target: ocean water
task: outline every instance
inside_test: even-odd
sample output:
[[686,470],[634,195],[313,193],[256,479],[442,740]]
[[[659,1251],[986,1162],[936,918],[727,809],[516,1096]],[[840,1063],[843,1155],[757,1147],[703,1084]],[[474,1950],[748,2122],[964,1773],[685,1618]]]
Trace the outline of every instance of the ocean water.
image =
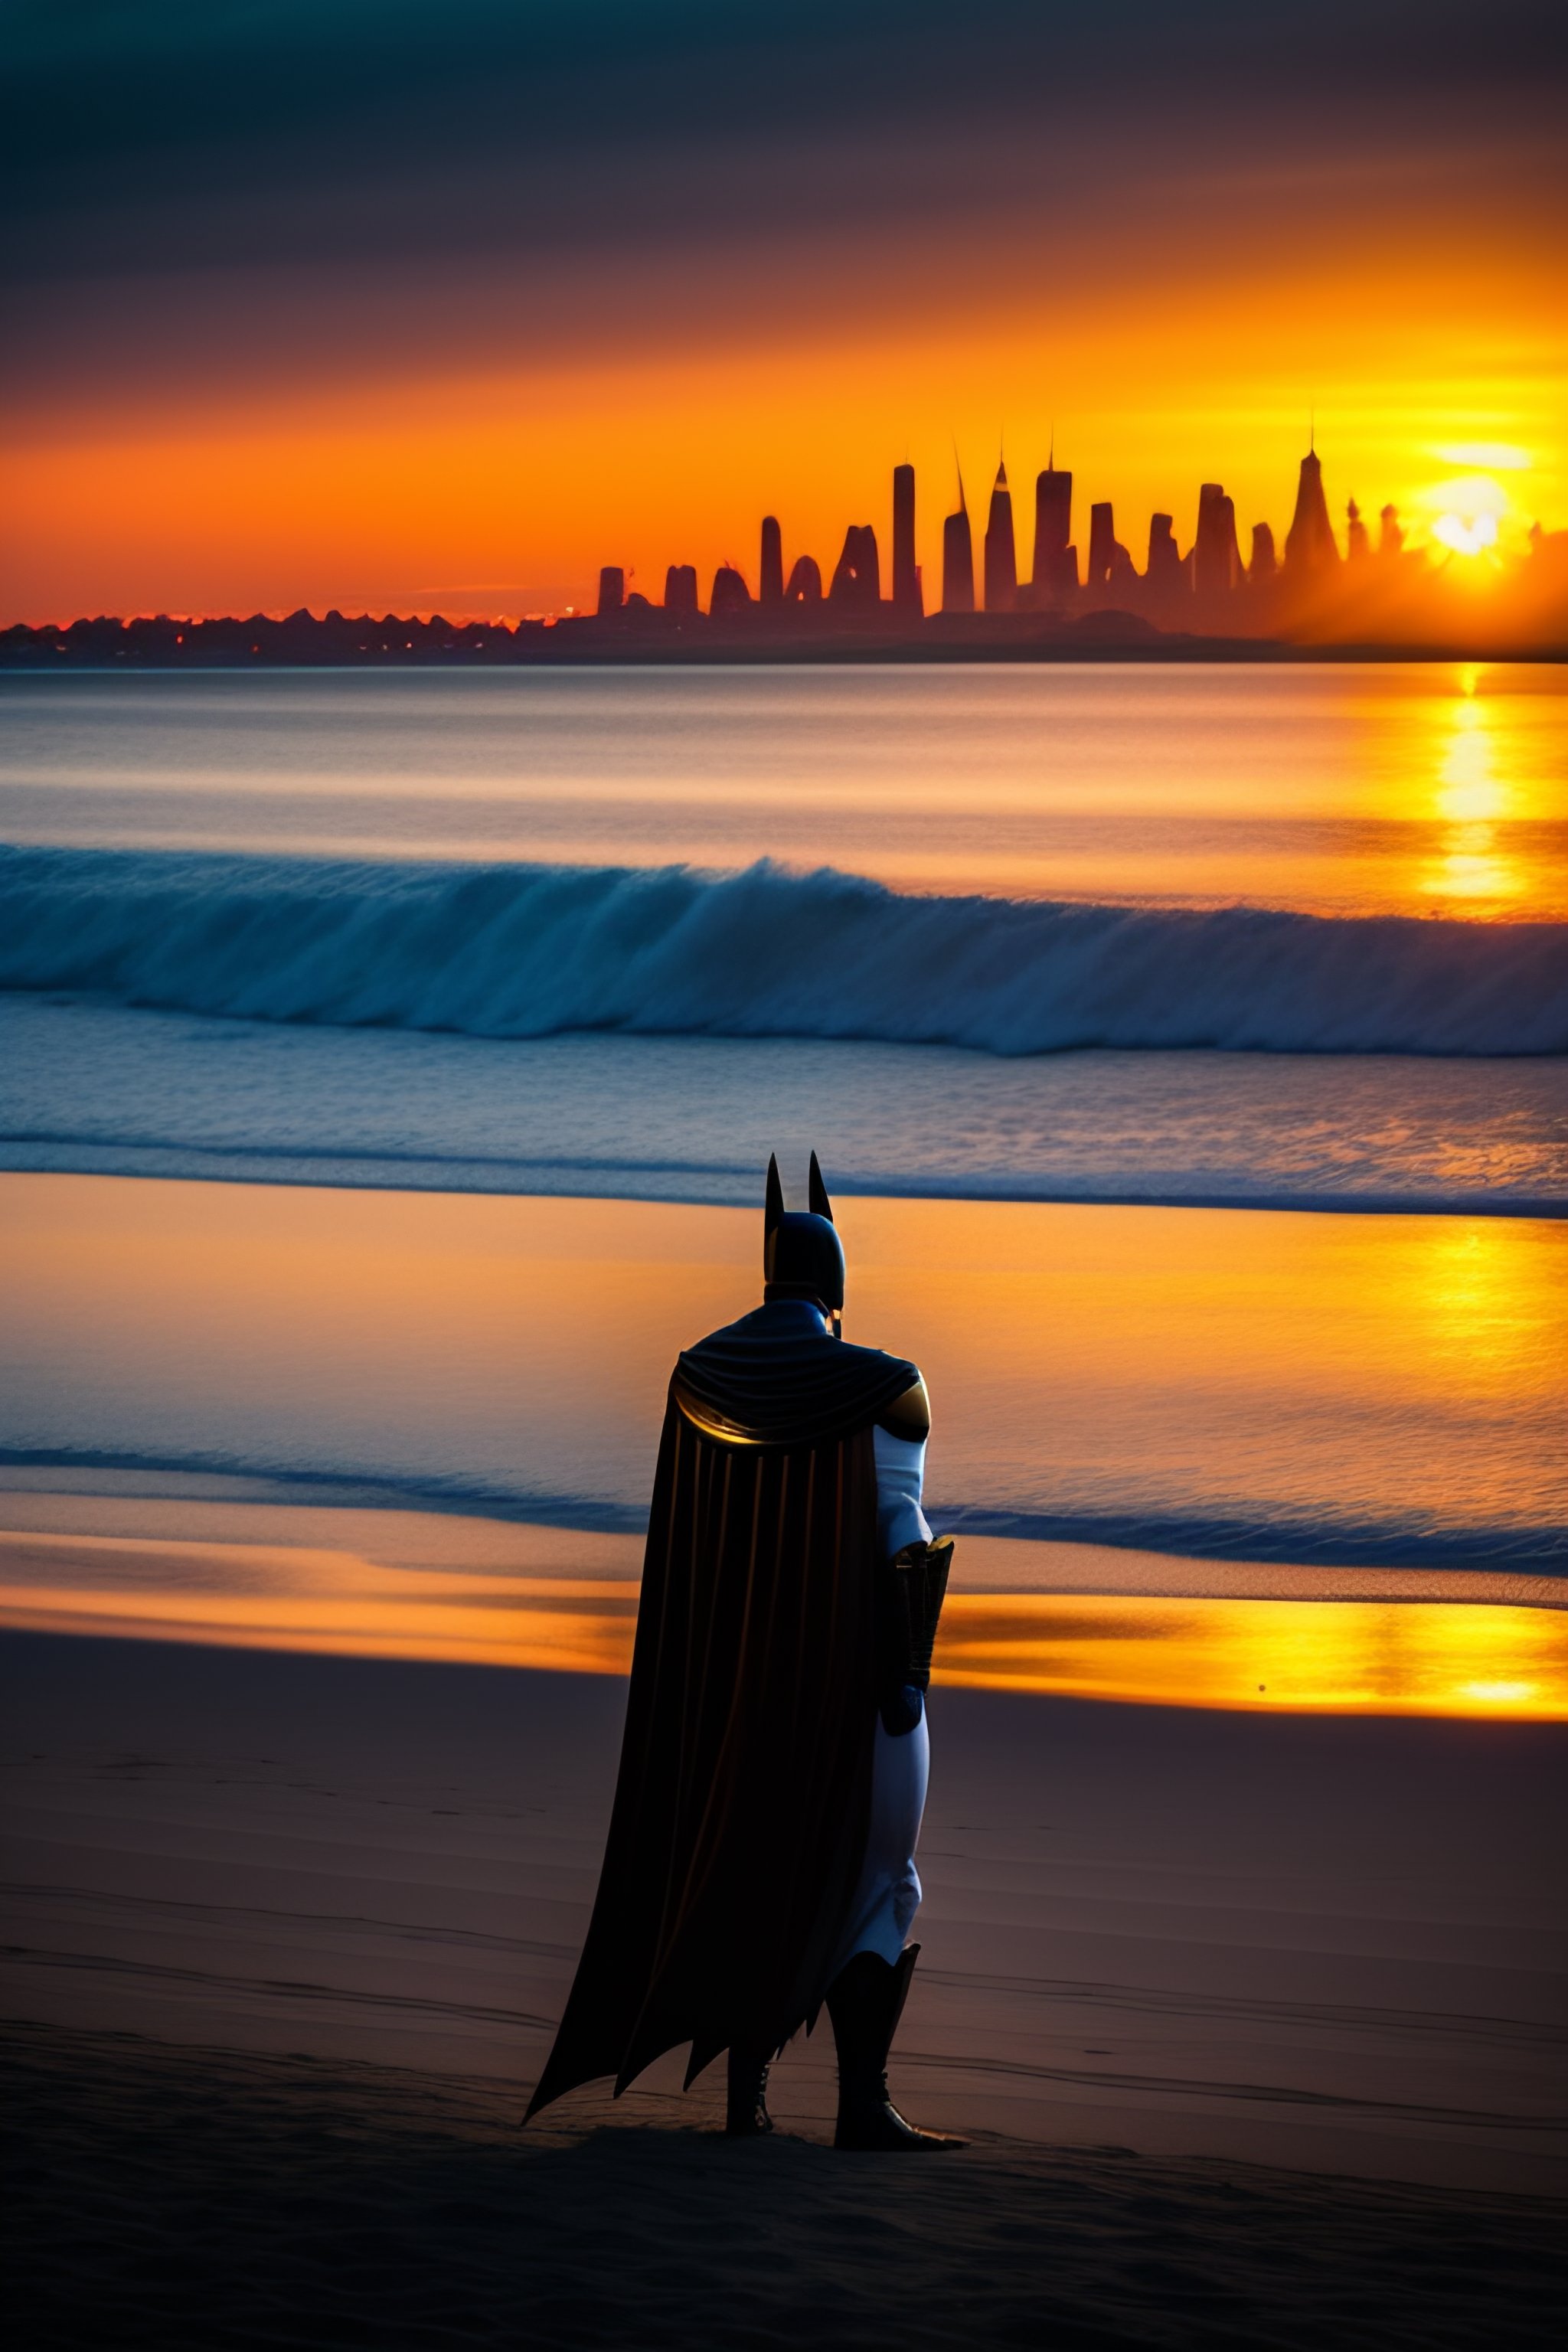
[[10,1241],[0,1484],[484,1514],[629,1537],[641,1522],[662,1385],[673,1349],[755,1295],[754,1205],[770,1149],[795,1187],[816,1147],[852,1236],[858,1333],[919,1356],[940,1400],[932,1494],[973,1538],[1348,1570],[1562,1575],[1568,1534],[1563,1436],[1568,1313],[1568,693],[1556,669],[1436,667],[11,679],[0,683],[0,1143]]
[[0,993],[0,1167],[281,1183],[754,1203],[771,1150],[795,1180],[816,1148],[841,1195],[1115,1202],[1560,1216],[1568,1209],[1568,1056],[1505,1059],[1097,1050],[1004,1058],[952,1047],[592,1033],[522,1040],[169,1013],[32,992]]
[[743,1200],[767,1149],[821,1150],[847,1188],[904,1193],[1561,1212],[1568,1189],[1568,698],[1555,669],[1446,667],[774,672],[6,678],[0,698],[0,1162],[13,1167]]
[[1247,906],[1342,916],[1479,914],[1537,919],[1568,915],[1568,704],[1561,671],[1549,666],[1427,665],[859,669],[147,676],[0,680],[0,841],[382,860],[742,869],[764,857],[875,878],[900,890],[1188,907]]
[[[1568,1451],[1561,1444],[1568,1327],[1568,1223],[1479,1217],[1401,1217],[936,1201],[845,1200],[837,1209],[850,1266],[846,1331],[919,1360],[934,1401],[927,1486],[937,1517],[970,1537],[1109,1545],[1220,1560],[1561,1577],[1568,1572]],[[448,1511],[615,1534],[643,1528],[669,1370],[679,1347],[755,1303],[762,1224],[755,1208],[20,1175],[0,1176],[0,1272],[7,1339],[0,1378],[0,1485]]]

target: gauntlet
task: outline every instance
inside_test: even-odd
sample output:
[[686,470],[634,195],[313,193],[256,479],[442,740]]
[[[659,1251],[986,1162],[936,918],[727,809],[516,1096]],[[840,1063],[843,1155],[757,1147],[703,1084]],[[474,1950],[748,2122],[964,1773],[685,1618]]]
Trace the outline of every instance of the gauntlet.
[[920,1721],[930,1680],[932,1654],[954,1549],[952,1538],[938,1538],[907,1545],[880,1568],[878,1589],[879,1685],[879,1706],[885,1728],[895,1737],[912,1730]]

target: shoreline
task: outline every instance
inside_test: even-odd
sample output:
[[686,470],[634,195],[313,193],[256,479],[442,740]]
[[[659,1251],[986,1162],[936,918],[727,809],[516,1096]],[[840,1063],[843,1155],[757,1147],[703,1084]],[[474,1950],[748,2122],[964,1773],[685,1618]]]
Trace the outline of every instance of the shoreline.
[[[1103,1706],[1158,1706],[1250,1715],[1568,1722],[1568,1578],[1442,1570],[1316,1570],[1279,1563],[1202,1560],[1115,1547],[979,1537],[959,1533],[958,1571],[937,1645],[933,1688],[1055,1695]],[[623,1677],[629,1673],[641,1563],[642,1537],[453,1515],[15,1488],[0,1492],[0,1630],[61,1636]]]
[[[196,1143],[126,1143],[0,1135],[0,1174],[100,1177],[135,1181],[174,1181],[345,1191],[390,1191],[484,1197],[629,1201],[683,1207],[751,1207],[750,1184],[721,1176],[710,1185],[673,1182],[657,1191],[633,1191],[622,1168],[605,1170],[601,1189],[584,1187],[584,1170],[562,1171],[534,1165],[492,1174],[483,1160],[446,1161],[326,1150],[316,1153],[253,1145],[231,1148]],[[1510,1195],[1495,1189],[1457,1193],[1270,1192],[999,1184],[987,1190],[942,1178],[923,1187],[910,1182],[894,1191],[884,1177],[836,1179],[836,1196],[848,1200],[894,1200],[982,1205],[1217,1211],[1265,1215],[1494,1218],[1553,1223],[1568,1217],[1568,1193]],[[1533,1058],[1556,1065],[1563,1057],[1543,1055]]]
[[515,668],[943,667],[1027,665],[1213,665],[1263,666],[1481,663],[1557,666],[1568,663],[1568,644],[1480,646],[1466,642],[1406,645],[1372,641],[1297,644],[1255,638],[1103,638],[1083,637],[995,639],[930,645],[856,637],[796,645],[741,640],[642,646],[625,639],[556,649],[439,652],[375,650],[347,659],[339,649],[314,658],[296,648],[237,659],[232,651],[174,657],[166,648],[151,656],[126,649],[112,659],[73,656],[68,649],[46,660],[40,646],[19,656],[0,645],[0,674],[31,676],[212,673],[254,674],[257,670],[361,673],[444,670],[489,672]]
[[[1063,1543],[1268,1567],[1270,1593],[1291,1570],[1561,1576],[1564,1555],[1556,1375],[1564,1311],[1562,1220],[1364,1217],[844,1198],[839,1213],[856,1277],[853,1337],[898,1339],[942,1402],[928,1485],[933,1511],[967,1545]],[[5,1176],[6,1286],[13,1342],[0,1484],[233,1503],[381,1507],[634,1538],[642,1527],[670,1366],[694,1330],[729,1322],[755,1299],[754,1212],[615,1200],[140,1181],[79,1175]]]

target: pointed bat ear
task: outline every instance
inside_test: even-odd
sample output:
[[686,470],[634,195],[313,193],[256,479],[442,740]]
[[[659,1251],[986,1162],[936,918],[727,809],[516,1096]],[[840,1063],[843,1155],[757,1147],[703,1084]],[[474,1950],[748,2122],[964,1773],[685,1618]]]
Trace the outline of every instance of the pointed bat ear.
[[772,1234],[782,1220],[784,1213],[784,1205],[781,1181],[775,1155],[771,1155],[767,1172],[764,1210],[764,1239]]
[[808,1181],[808,1203],[811,1213],[820,1216],[832,1223],[833,1214],[830,1201],[822,1177],[816,1154],[814,1150],[810,1156]]

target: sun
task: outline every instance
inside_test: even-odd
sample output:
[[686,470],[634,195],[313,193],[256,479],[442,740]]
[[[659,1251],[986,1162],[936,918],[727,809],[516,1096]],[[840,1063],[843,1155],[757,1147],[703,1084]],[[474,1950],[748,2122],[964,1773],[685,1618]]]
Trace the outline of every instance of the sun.
[[[1487,556],[1498,544],[1501,529],[1513,518],[1513,501],[1507,488],[1490,471],[1474,470],[1433,483],[1419,494],[1419,503],[1432,518],[1428,527],[1434,541],[1453,555],[1472,560]],[[1467,445],[1467,454],[1482,455],[1482,445]],[[1502,455],[1512,459],[1525,453],[1503,450]],[[1486,452],[1495,458],[1500,450],[1488,445]],[[1452,456],[1460,454],[1458,450],[1442,453]]]
[[1494,514],[1482,514],[1470,519],[1453,513],[1444,513],[1436,518],[1431,527],[1434,538],[1455,553],[1468,557],[1479,556],[1497,542],[1498,522]]

